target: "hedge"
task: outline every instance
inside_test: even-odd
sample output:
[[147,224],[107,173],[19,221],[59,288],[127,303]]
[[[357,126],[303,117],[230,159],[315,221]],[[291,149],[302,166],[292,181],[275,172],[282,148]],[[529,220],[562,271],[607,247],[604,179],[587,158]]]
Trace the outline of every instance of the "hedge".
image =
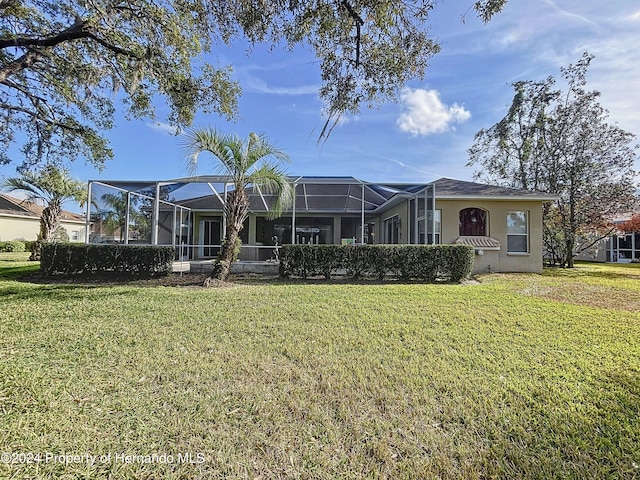
[[40,270],[44,276],[59,275],[89,275],[99,273],[107,273],[137,275],[165,274],[170,272],[175,253],[174,247],[170,246],[110,245],[81,244],[77,243],[48,243],[43,245]]
[[389,275],[405,280],[413,279],[429,282],[438,280],[459,281],[469,276],[473,268],[474,248],[466,245],[363,245],[359,246],[343,245],[284,245],[280,251],[280,274],[281,278],[323,276],[328,279],[340,272],[352,278],[372,278],[381,279]]
[[1,242],[0,251],[11,252],[25,252],[25,244],[23,241],[11,240],[12,241]]

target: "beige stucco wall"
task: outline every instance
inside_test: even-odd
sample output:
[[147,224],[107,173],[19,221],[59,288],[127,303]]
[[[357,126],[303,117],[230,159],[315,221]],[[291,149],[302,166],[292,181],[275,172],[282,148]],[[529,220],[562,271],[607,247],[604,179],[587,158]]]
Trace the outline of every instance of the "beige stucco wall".
[[[18,240],[35,241],[39,232],[39,218],[29,218],[17,216],[5,215],[0,215],[0,241]],[[60,225],[66,229],[71,241],[85,242],[85,224],[74,222],[62,221]],[[77,240],[73,240],[72,235],[73,231],[79,232]]]
[[[495,272],[528,272],[541,273],[543,268],[542,255],[542,203],[538,201],[467,200],[456,200],[436,199],[436,209],[442,210],[442,220],[441,243],[447,244],[452,243],[459,237],[459,211],[466,208],[481,208],[488,211],[488,236],[492,237],[499,241],[501,246],[499,251],[483,251],[483,255],[476,255],[474,262],[474,273]],[[529,215],[529,252],[525,254],[507,253],[507,214],[511,211],[527,211]],[[409,202],[404,202],[380,214],[375,220],[376,226],[376,243],[381,243],[383,239],[382,225],[384,220],[399,214],[401,222],[400,237],[400,243],[408,243],[409,237]]]
[[409,214],[409,202],[405,201],[387,210],[375,219],[375,242],[376,244],[384,242],[383,222],[388,219],[398,214],[401,224],[399,231],[399,236],[398,243],[401,244],[409,243],[409,220],[408,222]]
[[[543,268],[542,253],[542,204],[538,201],[518,201],[444,200],[436,200],[436,208],[442,210],[442,243],[453,243],[459,235],[459,212],[466,208],[480,208],[488,211],[488,228],[487,235],[499,241],[501,246],[499,251],[484,251],[484,255],[475,255],[474,273],[491,272],[526,272],[541,273]],[[529,252],[525,254],[507,252],[507,214],[511,211],[527,211],[529,219]]]

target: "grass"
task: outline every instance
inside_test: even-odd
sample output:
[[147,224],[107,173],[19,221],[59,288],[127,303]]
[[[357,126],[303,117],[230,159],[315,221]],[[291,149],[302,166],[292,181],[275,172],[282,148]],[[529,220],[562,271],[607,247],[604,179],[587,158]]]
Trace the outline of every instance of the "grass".
[[[581,265],[575,270],[547,270],[544,275],[500,274],[482,276],[478,284],[456,285],[313,283],[246,280],[221,289],[101,284],[79,285],[30,283],[18,277],[37,268],[19,257],[0,255],[0,452],[12,452],[19,463],[0,463],[1,478],[135,478],[139,479],[246,478],[391,478],[396,479],[577,478],[640,478],[640,265]],[[97,455],[93,465],[83,458],[65,465],[56,454]],[[26,464],[27,453],[51,456]]]

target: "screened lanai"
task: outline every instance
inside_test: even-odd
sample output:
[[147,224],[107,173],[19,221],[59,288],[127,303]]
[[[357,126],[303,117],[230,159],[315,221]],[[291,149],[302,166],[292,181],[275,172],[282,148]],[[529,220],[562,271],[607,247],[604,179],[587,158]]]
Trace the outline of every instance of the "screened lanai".
[[[257,251],[263,248],[271,253],[274,244],[295,243],[398,243],[398,234],[394,239],[395,217],[384,220],[382,214],[401,204],[411,205],[411,234],[408,243],[431,243],[436,241],[436,235],[427,235],[427,231],[436,232],[435,189],[434,184],[382,183],[368,182],[351,177],[325,177],[303,176],[288,178],[295,189],[294,202],[276,222],[265,219],[274,202],[274,196],[263,191],[257,186],[250,185],[247,190],[250,201],[250,218],[242,232],[243,248]],[[234,187],[225,176],[197,176],[161,181],[113,181],[93,180],[88,183],[89,207],[87,214],[86,243],[108,243],[170,245],[181,247],[179,256],[187,258],[208,258],[217,253],[226,228],[224,214],[225,200]],[[244,255],[251,259],[262,259],[265,255]]]

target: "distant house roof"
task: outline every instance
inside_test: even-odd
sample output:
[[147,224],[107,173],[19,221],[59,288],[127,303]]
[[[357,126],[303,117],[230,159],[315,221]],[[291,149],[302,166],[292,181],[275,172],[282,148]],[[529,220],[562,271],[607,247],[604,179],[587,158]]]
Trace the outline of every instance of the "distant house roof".
[[[45,207],[6,194],[0,193],[0,215],[9,215],[39,219]],[[63,210],[61,216],[61,220],[73,222],[85,222],[84,216]]]

